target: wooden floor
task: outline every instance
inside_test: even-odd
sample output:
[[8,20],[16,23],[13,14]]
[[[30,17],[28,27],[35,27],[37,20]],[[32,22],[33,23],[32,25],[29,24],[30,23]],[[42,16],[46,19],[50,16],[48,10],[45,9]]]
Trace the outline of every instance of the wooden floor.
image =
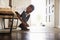
[[[0,40],[60,40],[60,29],[57,28],[45,28],[45,27],[40,28],[40,30],[39,29],[38,30],[37,29],[35,30],[35,29],[33,29],[29,31],[15,31],[15,32],[12,32],[12,34],[10,35],[9,34],[0,34]],[[36,31],[37,30],[37,31]],[[39,30],[39,31],[38,30]]]

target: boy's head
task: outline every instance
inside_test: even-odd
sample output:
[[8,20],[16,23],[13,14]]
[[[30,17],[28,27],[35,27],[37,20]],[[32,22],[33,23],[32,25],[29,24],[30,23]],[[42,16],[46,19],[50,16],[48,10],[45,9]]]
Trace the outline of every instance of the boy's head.
[[34,10],[34,6],[33,5],[29,5],[26,9],[26,11],[28,14],[32,12]]

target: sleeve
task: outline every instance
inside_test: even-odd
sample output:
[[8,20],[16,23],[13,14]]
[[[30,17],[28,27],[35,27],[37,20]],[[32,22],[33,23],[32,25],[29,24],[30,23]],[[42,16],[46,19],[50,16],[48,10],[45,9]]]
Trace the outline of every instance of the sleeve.
[[19,15],[21,16],[19,17],[22,17],[22,13],[21,15],[16,11],[15,13]]

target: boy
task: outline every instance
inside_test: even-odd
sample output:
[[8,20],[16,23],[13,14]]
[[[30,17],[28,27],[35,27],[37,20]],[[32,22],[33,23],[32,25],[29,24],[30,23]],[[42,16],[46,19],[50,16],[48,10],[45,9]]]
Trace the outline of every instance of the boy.
[[21,15],[17,12],[16,11],[17,16],[21,21],[22,23],[18,26],[22,29],[20,30],[30,30],[26,27],[30,25],[27,24],[27,20],[28,21],[30,17],[30,13],[34,10],[34,6],[33,5],[29,5],[26,9],[26,11],[23,11]]

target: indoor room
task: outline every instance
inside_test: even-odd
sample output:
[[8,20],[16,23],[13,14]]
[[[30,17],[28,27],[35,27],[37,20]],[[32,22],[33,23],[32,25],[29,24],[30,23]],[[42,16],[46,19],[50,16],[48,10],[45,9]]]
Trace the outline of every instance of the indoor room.
[[0,40],[60,40],[60,0],[0,0]]

